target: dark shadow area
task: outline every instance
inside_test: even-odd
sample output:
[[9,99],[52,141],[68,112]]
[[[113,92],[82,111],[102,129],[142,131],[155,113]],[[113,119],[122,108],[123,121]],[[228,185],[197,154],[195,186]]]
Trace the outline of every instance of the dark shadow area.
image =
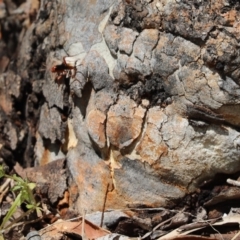
[[73,96],[73,101],[75,106],[77,106],[80,110],[83,117],[84,119],[86,115],[86,111],[91,94],[91,92],[93,88],[92,89],[92,84],[89,82],[87,82],[83,90],[82,91],[82,97],[80,98],[75,97],[77,96]]

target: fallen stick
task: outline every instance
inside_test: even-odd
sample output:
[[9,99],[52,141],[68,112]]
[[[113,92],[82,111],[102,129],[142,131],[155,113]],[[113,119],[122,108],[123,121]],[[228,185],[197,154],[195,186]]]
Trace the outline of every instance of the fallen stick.
[[227,183],[228,183],[235,186],[240,187],[240,181],[229,179],[227,179]]

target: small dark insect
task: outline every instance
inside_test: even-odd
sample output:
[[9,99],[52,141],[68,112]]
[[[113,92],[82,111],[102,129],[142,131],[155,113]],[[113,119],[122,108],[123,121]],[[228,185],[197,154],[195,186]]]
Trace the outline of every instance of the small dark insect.
[[75,77],[76,73],[76,67],[75,65],[73,66],[67,63],[66,61],[66,57],[63,57],[63,62],[61,64],[53,66],[51,69],[51,72],[56,73],[57,73],[57,77],[55,78],[55,82],[58,82],[56,83],[61,84],[65,78],[65,77],[67,78],[71,77]]

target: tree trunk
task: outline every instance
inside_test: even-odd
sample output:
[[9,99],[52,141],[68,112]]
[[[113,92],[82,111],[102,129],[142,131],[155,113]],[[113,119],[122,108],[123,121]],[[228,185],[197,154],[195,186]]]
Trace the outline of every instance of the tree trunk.
[[147,207],[171,206],[187,194],[196,191],[199,186],[219,173],[231,174],[240,170],[240,160],[239,156],[240,138],[239,130],[240,122],[240,68],[239,32],[240,6],[237,1],[157,0],[99,0],[95,1],[75,0],[50,1],[42,0],[34,20],[22,33],[23,38],[18,48],[16,60],[10,63],[7,72],[1,74],[1,144],[1,155],[7,162],[19,160],[24,166],[43,165],[52,161],[65,158],[70,175],[69,188],[71,203],[77,210],[86,209],[90,211],[102,210],[106,198],[106,208]]

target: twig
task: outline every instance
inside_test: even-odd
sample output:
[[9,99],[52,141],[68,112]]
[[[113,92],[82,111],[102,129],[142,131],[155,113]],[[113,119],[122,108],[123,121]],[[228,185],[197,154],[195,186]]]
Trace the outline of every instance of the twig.
[[8,225],[7,227],[2,230],[1,229],[1,233],[2,233],[8,230],[18,226],[25,225],[37,222],[43,219],[43,217],[39,217],[41,218],[38,218],[34,220],[32,220],[21,222],[16,223]]
[[228,183],[235,186],[240,187],[240,181],[233,180],[231,179],[227,179],[227,183]]
[[165,224],[169,222],[179,213],[184,213],[185,208],[184,208],[180,211],[176,211],[176,214],[172,217],[160,223],[152,229],[153,230],[147,233],[142,237],[140,239],[142,240],[148,237],[149,236],[160,227]]
[[[222,218],[223,217],[219,217],[219,218],[212,219],[199,221],[190,223],[191,224],[184,225],[180,227],[179,228],[180,231],[188,231],[193,229],[205,227],[210,225],[208,224],[213,224]],[[191,216],[194,216],[196,218],[195,216],[191,214]]]
[[86,238],[85,229],[85,210],[83,210],[82,217],[82,227],[81,234],[82,240],[88,240],[87,236]]
[[131,210],[136,211],[159,211],[157,210],[162,211],[166,211],[164,210],[174,213],[179,213],[179,210],[172,210],[165,208],[161,207],[157,208],[144,208],[146,207],[138,208],[134,208],[128,207],[130,208],[121,208],[111,209],[107,209],[107,211],[131,211]]
[[105,196],[104,199],[102,212],[100,226],[101,228],[103,225],[104,215],[106,202],[108,193],[109,186],[109,182],[107,185]]
[[142,237],[140,239],[142,240],[146,238],[152,234],[153,232],[166,223],[170,222],[176,215],[174,215],[174,216],[162,222],[153,228],[153,230],[147,233]]
[[12,180],[12,179],[7,178],[6,180],[0,188],[0,194],[1,192],[0,199],[0,204],[2,202],[3,198],[9,190],[9,186]]
[[234,240],[237,239],[237,238],[240,234],[240,230],[239,232],[230,240]]
[[12,180],[12,179],[7,178],[5,182],[1,185],[0,189],[0,193],[1,192],[9,185]]
[[[10,229],[16,226],[18,226],[18,222],[23,218],[27,216],[32,213],[35,209],[29,209],[28,211],[22,214],[22,215],[15,219],[11,222],[5,227],[4,227],[3,231],[7,230],[5,229]],[[23,221],[22,223],[24,223]],[[20,224],[21,226],[21,223]]]
[[221,233],[215,228],[213,226],[211,223],[207,222],[211,228],[219,234],[222,240],[224,240],[224,239]]
[[85,226],[85,210],[83,210],[82,213],[82,224],[81,235],[83,239],[85,235],[85,233],[84,226],[85,228],[84,224]]
[[5,189],[1,191],[0,199],[0,203],[1,203],[5,195],[8,193],[9,189],[10,188],[5,188]]

